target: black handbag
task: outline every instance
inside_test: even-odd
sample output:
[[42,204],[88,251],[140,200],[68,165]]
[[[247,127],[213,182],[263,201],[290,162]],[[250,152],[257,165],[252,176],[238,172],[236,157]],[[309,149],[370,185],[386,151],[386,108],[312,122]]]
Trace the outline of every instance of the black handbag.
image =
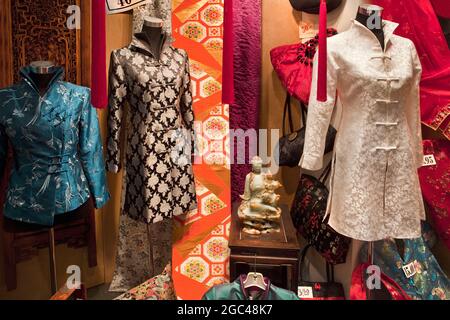
[[334,273],[334,266],[326,262],[327,282],[320,282],[304,281],[303,277],[304,261],[307,253],[311,245],[307,245],[303,250],[301,257],[300,264],[299,282],[298,289],[298,295],[300,299],[305,300],[345,300],[345,292],[342,284],[335,282]]
[[331,162],[326,168],[319,179],[309,175],[302,174],[291,208],[291,217],[294,225],[300,235],[305,239],[325,258],[328,263],[335,264],[340,264],[345,262],[351,241],[351,239],[338,233],[328,225],[328,217],[324,222],[328,201],[329,192],[325,183],[331,171]]
[[[294,167],[298,166],[303,152],[305,137],[307,112],[306,107],[301,101],[300,104],[302,115],[302,128],[296,131],[294,129],[291,106],[291,96],[287,94],[285,102],[283,117],[283,125],[282,130],[283,136],[279,139],[278,146],[279,154],[276,163],[280,166]],[[333,150],[336,133],[336,129],[330,125],[327,133],[325,149],[325,155]],[[286,117],[287,115],[289,126],[289,133],[286,133]]]

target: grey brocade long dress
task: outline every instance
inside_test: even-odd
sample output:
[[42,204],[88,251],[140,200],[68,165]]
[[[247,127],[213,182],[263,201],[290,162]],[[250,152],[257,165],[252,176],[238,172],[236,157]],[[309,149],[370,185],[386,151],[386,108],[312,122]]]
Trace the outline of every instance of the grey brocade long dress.
[[134,37],[130,46],[112,52],[110,74],[110,103],[107,163],[109,171],[117,172],[121,169],[119,141],[123,123],[125,103],[129,106],[127,114],[127,149],[124,166],[124,182],[122,190],[122,203],[115,271],[109,291],[124,292],[159,274],[171,260],[172,248],[172,216],[185,213],[197,206],[192,165],[168,156],[174,145],[172,138],[175,128],[186,129],[190,135],[185,139],[193,141],[193,125],[194,119],[190,81],[188,56],[185,51],[171,47],[167,40],[164,44],[160,61],[156,60],[146,43]]
[[[154,223],[195,209],[197,205],[193,172],[191,160],[192,143],[194,135],[194,115],[192,107],[193,102],[189,70],[189,58],[184,50],[174,48],[165,40],[160,60],[155,59],[148,45],[136,35],[130,46],[112,52],[110,78],[110,110],[108,123],[109,127],[107,165],[109,171],[116,173],[120,170],[120,135],[122,127],[124,102],[129,103],[129,128],[126,135],[127,142],[126,159],[126,185],[124,205],[124,211],[133,218],[143,220],[149,223]],[[178,150],[181,145],[183,150]]]

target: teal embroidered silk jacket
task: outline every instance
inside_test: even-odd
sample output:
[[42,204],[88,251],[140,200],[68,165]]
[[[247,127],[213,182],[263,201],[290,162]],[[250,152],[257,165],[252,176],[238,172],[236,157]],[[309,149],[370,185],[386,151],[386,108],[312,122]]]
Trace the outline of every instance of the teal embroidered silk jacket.
[[14,160],[4,208],[4,215],[8,218],[24,222],[50,226],[54,224],[54,216],[75,210],[92,197],[97,208],[102,207],[110,197],[107,189],[103,151],[96,110],[90,105],[90,89],[62,81],[63,69],[59,68],[55,71],[46,93],[42,97],[31,75],[30,66],[21,70],[22,81],[13,86],[0,90],[0,179],[5,173],[5,162],[9,142],[13,150]]
[[242,275],[232,283],[219,285],[213,287],[203,296],[202,300],[300,300],[298,296],[293,292],[272,285],[269,279],[265,278],[267,285],[266,290],[250,290],[245,288],[244,285],[245,275]]

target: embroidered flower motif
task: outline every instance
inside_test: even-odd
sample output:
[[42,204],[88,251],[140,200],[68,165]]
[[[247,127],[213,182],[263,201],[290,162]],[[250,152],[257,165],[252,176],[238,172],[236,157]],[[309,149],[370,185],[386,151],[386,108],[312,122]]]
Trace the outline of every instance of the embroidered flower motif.
[[125,75],[124,71],[122,66],[119,65],[116,71],[116,74],[120,81],[124,81]]
[[170,87],[165,90],[165,97],[171,100],[174,100],[176,98],[176,94],[174,90]]
[[145,62],[141,55],[135,55],[132,60],[132,62],[134,65],[139,67],[140,66]]
[[157,208],[161,201],[161,199],[158,195],[154,195],[156,196],[153,196],[150,202],[150,203],[153,208]]
[[150,78],[148,74],[143,72],[141,72],[138,77],[138,80],[141,85],[144,86],[149,82]]
[[143,100],[145,103],[149,103],[152,99],[151,93],[148,91],[147,91],[144,93]]
[[119,102],[122,102],[124,97],[127,95],[127,88],[122,84],[121,86],[116,89],[116,93],[115,95],[117,99],[118,97]]
[[154,187],[158,184],[160,180],[159,179],[157,175],[156,174],[152,174],[149,180],[149,186],[153,188]]

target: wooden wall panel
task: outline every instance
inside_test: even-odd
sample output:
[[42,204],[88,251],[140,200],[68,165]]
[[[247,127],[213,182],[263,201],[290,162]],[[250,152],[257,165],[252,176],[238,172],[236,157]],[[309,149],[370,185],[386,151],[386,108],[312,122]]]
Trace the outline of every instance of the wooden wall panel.
[[67,10],[70,5],[80,5],[79,0],[57,0],[49,1],[21,0],[11,0],[11,7],[13,55],[14,59],[13,61],[14,81],[19,80],[18,71],[25,65],[37,60],[50,60],[60,65],[65,67],[66,76],[65,80],[76,84],[80,82],[80,63],[79,46],[80,42],[79,31],[67,28]]
[[11,9],[11,0],[4,0],[0,2],[0,65],[0,87],[5,87],[11,84],[13,80],[12,63],[12,32],[11,15],[10,16]]

